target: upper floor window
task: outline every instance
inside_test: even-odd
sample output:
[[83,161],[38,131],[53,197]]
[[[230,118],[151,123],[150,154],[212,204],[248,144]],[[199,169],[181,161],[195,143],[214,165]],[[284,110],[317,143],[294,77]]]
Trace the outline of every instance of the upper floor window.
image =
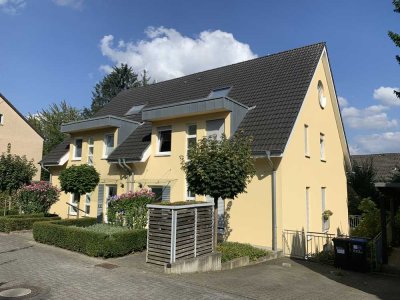
[[188,156],[188,151],[190,147],[192,147],[196,144],[197,140],[196,135],[197,129],[197,125],[193,124],[194,125],[189,125],[187,129],[187,154]]
[[215,136],[217,140],[220,140],[224,131],[224,119],[215,119],[217,120],[212,120],[206,121],[206,126],[207,136]]
[[4,115],[2,114],[0,114],[0,125],[3,125],[4,123]]
[[104,140],[104,157],[108,157],[108,156],[114,149],[114,134],[106,134]]
[[308,135],[309,137],[308,131],[309,127],[306,123],[304,126],[304,143],[305,155],[306,157],[310,157],[309,144],[309,140],[307,139],[309,139]]
[[74,154],[73,158],[76,159],[81,159],[82,155],[82,145],[83,141],[82,138],[77,138],[75,139],[74,148]]
[[319,81],[318,84],[317,88],[318,90],[318,97],[319,103],[322,109],[324,109],[326,106],[326,98],[324,94],[324,89],[323,85],[321,81]]
[[87,161],[88,165],[93,165],[94,146],[94,142],[92,137],[89,137],[88,142],[88,159]]
[[171,147],[172,131],[171,127],[160,127],[162,128],[158,128],[158,153],[167,154],[169,154],[171,151]]
[[320,158],[323,162],[324,161],[326,160],[325,145],[325,135],[322,133],[320,133]]

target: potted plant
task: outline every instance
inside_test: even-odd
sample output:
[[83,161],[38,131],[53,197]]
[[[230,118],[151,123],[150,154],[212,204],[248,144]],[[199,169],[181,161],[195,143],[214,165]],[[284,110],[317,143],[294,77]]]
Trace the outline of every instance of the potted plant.
[[328,221],[330,216],[334,215],[332,214],[334,213],[330,210],[325,210],[322,214],[322,216],[324,220],[324,221]]

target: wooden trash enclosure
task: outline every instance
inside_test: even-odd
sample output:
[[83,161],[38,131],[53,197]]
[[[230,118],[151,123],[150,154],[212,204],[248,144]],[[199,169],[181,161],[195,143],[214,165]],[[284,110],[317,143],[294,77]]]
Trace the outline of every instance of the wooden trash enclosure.
[[146,262],[162,265],[168,263],[172,263],[179,259],[192,258],[210,253],[212,252],[213,244],[213,203],[202,203],[200,204],[178,205],[159,205],[151,204],[147,205],[148,209],[148,226]]

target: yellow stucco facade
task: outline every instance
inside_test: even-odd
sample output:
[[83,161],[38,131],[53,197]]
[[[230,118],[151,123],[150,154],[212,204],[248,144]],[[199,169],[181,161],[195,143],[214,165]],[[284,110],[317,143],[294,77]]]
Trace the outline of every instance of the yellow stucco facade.
[[[282,248],[282,230],[301,230],[316,232],[348,233],[347,197],[345,168],[348,151],[326,53],[324,52],[317,67],[285,150],[280,156],[264,156],[254,157],[256,175],[247,187],[247,192],[232,200],[225,200],[225,214],[230,216],[225,221],[230,232],[229,240],[247,243],[266,248],[271,248],[273,243],[274,223],[277,247]],[[98,198],[104,208],[106,206],[107,186],[116,186],[118,194],[131,190],[137,190],[141,187],[170,186],[170,202],[187,200],[187,191],[185,175],[181,168],[180,156],[184,156],[187,150],[188,126],[193,124],[197,126],[196,136],[198,140],[206,135],[206,122],[210,120],[224,119],[224,133],[229,137],[231,127],[229,111],[198,115],[153,122],[153,127],[150,146],[145,152],[143,161],[128,164],[134,175],[128,176],[125,168],[117,163],[110,164],[103,157],[105,135],[110,130],[99,130],[74,134],[71,138],[83,138],[82,157],[79,161],[73,159],[74,146],[72,141],[68,162],[61,167],[51,167],[53,184],[58,185],[58,174],[61,169],[74,164],[87,163],[89,136],[94,140],[94,165],[100,174],[102,187],[99,195],[99,187],[92,193],[89,215],[95,217],[98,213]],[[172,129],[170,154],[158,153],[159,146],[158,129],[167,126]],[[68,207],[65,203],[71,201],[71,195],[62,194],[60,201],[51,207],[52,212],[68,218]],[[318,85],[322,85],[326,103],[325,108],[320,107]],[[323,222],[322,213],[324,209],[333,211],[328,224]],[[80,208],[85,211],[85,196],[81,196]],[[120,142],[116,140],[118,130],[115,128],[115,146]],[[196,200],[206,200],[204,196],[196,196]],[[321,159],[321,146],[324,152]]]
[[33,180],[40,180],[40,167],[38,164],[42,158],[43,139],[10,104],[0,93],[0,153],[7,151],[8,144],[11,144],[11,153],[21,156],[25,155],[28,160],[33,160],[34,165],[38,170]]

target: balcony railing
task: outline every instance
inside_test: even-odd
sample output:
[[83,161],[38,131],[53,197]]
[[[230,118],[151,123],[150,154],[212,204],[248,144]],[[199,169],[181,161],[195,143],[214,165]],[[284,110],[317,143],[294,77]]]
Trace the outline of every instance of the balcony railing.
[[349,215],[349,225],[350,229],[353,229],[357,227],[360,223],[362,218],[361,219],[361,215]]

